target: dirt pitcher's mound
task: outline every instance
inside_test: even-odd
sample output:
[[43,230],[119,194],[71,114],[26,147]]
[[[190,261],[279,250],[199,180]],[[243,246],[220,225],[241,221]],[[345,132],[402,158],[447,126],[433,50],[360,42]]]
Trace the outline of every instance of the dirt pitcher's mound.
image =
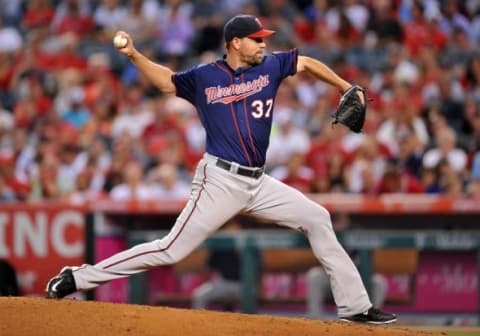
[[279,336],[289,336],[324,335],[335,336],[368,335],[411,336],[415,335],[432,336],[437,334],[401,329],[393,327],[379,327],[337,322],[316,321],[298,318],[292,318],[192,310],[122,304],[68,300],[50,300],[39,298],[13,297],[2,297],[0,301],[0,336],[47,336],[61,335],[75,336],[80,335],[103,336],[145,335],[192,336],[248,336],[252,335]]

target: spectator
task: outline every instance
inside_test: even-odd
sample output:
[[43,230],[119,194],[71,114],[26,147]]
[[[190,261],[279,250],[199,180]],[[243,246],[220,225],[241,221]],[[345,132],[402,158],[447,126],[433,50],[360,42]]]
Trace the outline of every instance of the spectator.
[[25,129],[17,128],[12,132],[11,137],[11,151],[15,159],[15,175],[18,180],[25,184],[29,184],[31,175],[31,169],[34,164],[36,152],[35,151],[35,144],[34,142]]
[[[183,139],[184,137],[183,133],[184,131],[177,118],[174,112],[172,104],[168,104],[164,96],[159,96],[153,99],[152,110],[153,108],[153,118],[145,127],[141,135],[141,139],[145,144],[148,149],[152,143],[161,139],[165,140],[169,135],[175,133],[173,136]],[[153,155],[156,153],[151,153],[149,154]]]
[[127,134],[137,140],[142,134],[146,126],[152,122],[153,116],[150,109],[147,106],[145,97],[140,85],[135,83],[126,88],[125,99],[121,104],[118,113],[113,122],[112,129],[112,136],[115,138],[121,137]]
[[188,171],[187,161],[185,159],[186,152],[185,151],[185,146],[182,137],[181,139],[177,133],[168,133],[165,139],[164,145],[163,149],[158,152],[154,157],[155,162],[160,163],[168,163],[173,165],[176,167],[179,174],[184,181],[188,175],[188,180],[190,180],[194,172],[190,170]]
[[465,97],[464,90],[459,81],[453,77],[452,69],[444,69],[438,81],[425,86],[422,94],[427,106],[436,105],[440,112],[440,113],[444,115],[449,125],[458,133],[462,133],[465,126],[465,114],[464,107],[462,103]]
[[385,168],[383,175],[377,186],[377,193],[381,194],[404,193],[423,193],[424,190],[419,180],[414,176],[407,172],[403,170],[398,166],[396,162],[389,162]]
[[94,15],[94,20],[95,24],[99,26],[103,29],[112,32],[112,33],[120,28],[124,19],[126,18],[127,14],[127,9],[121,4],[119,0],[102,0],[99,5],[95,10]]
[[131,161],[124,167],[123,179],[123,183],[115,186],[113,188],[110,192],[110,197],[115,200],[149,200],[158,198],[158,192],[154,188],[147,184],[143,182],[143,171],[141,166],[136,162]]
[[463,182],[459,174],[456,172],[454,170],[447,160],[443,159],[438,163],[437,167],[439,174],[439,184],[442,191],[442,194],[448,197],[460,197],[463,192]]
[[440,194],[442,190],[441,189],[439,183],[439,174],[438,169],[434,168],[422,168],[421,173],[420,180],[423,188],[427,194]]
[[160,12],[160,14],[156,24],[157,46],[158,52],[169,60],[171,64],[184,56],[189,51],[190,45],[194,35],[194,25],[191,17],[192,15],[192,7],[191,3],[181,0],[167,0],[165,6]]
[[106,142],[102,137],[96,137],[89,143],[88,147],[79,153],[75,160],[75,164],[79,172],[83,171],[88,167],[93,167],[94,173],[92,177],[92,183],[91,187],[95,190],[99,190],[103,188],[104,180],[107,173],[111,166],[111,153],[108,149]]
[[427,126],[430,141],[429,142],[427,148],[431,148],[435,146],[435,140],[438,134],[444,130],[451,127],[450,126],[445,116],[441,111],[439,106],[435,103],[430,106],[424,110],[423,115],[424,113],[424,119]]
[[471,181],[468,188],[468,195],[476,199],[480,199],[480,179],[476,179],[472,181]]
[[455,132],[451,129],[447,128],[439,133],[436,138],[436,147],[433,148],[425,152],[423,159],[423,167],[430,168],[437,166],[441,160],[445,160],[447,164],[451,166],[453,170],[458,174],[462,175],[467,163],[467,154],[461,149],[456,147],[456,137]]
[[79,149],[77,146],[69,144],[71,145],[64,145],[60,150],[58,154],[59,161],[58,168],[57,182],[59,189],[60,194],[63,196],[69,194],[75,190],[75,183],[77,176],[82,170],[78,163],[78,159]]
[[10,134],[14,127],[15,123],[13,118],[11,112],[1,108],[0,104],[0,153],[9,152],[12,150],[11,145]]
[[86,202],[94,202],[99,199],[106,197],[106,194],[101,189],[91,188],[94,183],[95,173],[95,169],[93,165],[91,165],[81,172],[76,176],[75,185],[75,189],[66,197],[66,201],[72,204],[78,205],[82,205]]
[[480,150],[480,110],[477,109],[477,110],[474,115],[470,118],[470,122],[472,129],[472,133],[470,136],[468,140],[469,143],[467,147],[470,151],[470,152],[474,152]]
[[[319,144],[315,144],[312,148],[314,150],[309,152],[307,159],[312,160],[312,159],[317,160],[312,166],[315,175],[311,184],[311,192],[318,193],[329,193],[327,192],[338,193],[347,192],[347,187],[348,177],[346,168],[347,162],[348,164],[347,154],[341,150],[335,150],[336,146],[327,147],[324,152],[320,147],[314,148]],[[318,154],[311,155],[316,152]]]
[[391,103],[391,111],[390,118],[386,119],[380,126],[377,132],[377,139],[379,143],[387,147],[390,153],[395,157],[399,155],[400,153],[399,143],[401,139],[405,139],[414,138],[415,146],[414,150],[417,151],[423,152],[429,141],[429,135],[424,121],[417,115],[418,111],[413,104],[407,102],[408,88],[404,96],[398,98]]
[[22,201],[26,200],[30,191],[30,186],[28,181],[23,180],[16,175],[15,166],[15,157],[13,153],[5,153],[0,156],[0,174],[3,178],[6,192],[8,195],[8,189],[14,193],[16,199]]
[[149,40],[154,39],[154,28],[155,19],[158,18],[158,5],[156,1],[148,0],[133,0],[128,2],[126,17],[122,20],[121,29],[131,34],[132,38],[138,41],[139,46],[145,45],[149,43]]
[[50,0],[32,0],[27,2],[27,7],[22,17],[21,24],[24,31],[27,31],[35,29],[45,29],[49,27],[55,15],[55,10],[50,4]]
[[473,35],[472,37],[473,41],[477,43],[477,44],[480,43],[480,14],[479,16],[480,9],[477,4],[477,8],[471,11],[473,15],[472,20],[472,31]]
[[24,43],[23,38],[18,29],[14,26],[8,26],[3,24],[0,19],[0,52],[15,53],[19,52],[23,46]]
[[254,15],[252,13],[244,11],[245,7],[249,5],[252,1],[250,0],[224,1],[226,0],[223,1],[217,2],[217,8],[219,4],[220,6],[220,10],[225,17],[231,16],[241,12],[242,13],[250,14]]
[[377,186],[383,176],[386,164],[385,158],[381,153],[380,147],[377,141],[372,137],[366,137],[365,139],[356,152],[356,155],[348,170],[348,191],[356,193],[365,193],[369,194],[374,193]]
[[269,26],[276,31],[276,34],[272,35],[270,42],[273,48],[280,50],[286,50],[290,49],[298,38],[294,35],[292,23],[287,20],[281,16],[279,12],[270,14],[269,22]]
[[8,90],[13,86],[15,74],[14,69],[14,59],[12,55],[8,52],[0,50],[0,99],[2,107],[8,110],[12,109],[14,104],[15,97],[13,93]]
[[100,138],[105,141],[109,150],[111,148],[112,136],[112,129],[113,123],[116,113],[116,106],[114,102],[106,100],[100,99],[93,103],[91,117],[81,130],[81,135],[80,143],[87,148],[96,138]]
[[480,198],[480,151],[479,151],[477,152],[476,152],[473,158],[472,166],[471,171],[471,177],[470,182],[468,186],[468,191],[470,195],[476,198]]
[[[14,192],[6,183],[4,176],[0,173],[0,204],[2,203],[6,203],[13,202],[17,201],[17,198]],[[0,160],[0,164],[2,160]]]
[[81,40],[78,36],[71,32],[66,32],[60,35],[56,35],[55,39],[58,46],[57,48],[53,50],[52,55],[46,59],[45,66],[46,69],[56,72],[72,68],[77,70],[82,71],[86,70],[87,66],[87,62],[85,58],[79,54],[78,50],[79,44]]
[[31,201],[50,200],[58,200],[61,198],[61,194],[57,179],[58,175],[58,169],[59,163],[55,153],[53,152],[47,152],[39,156],[32,174],[32,189],[29,198]]
[[423,151],[424,145],[420,143],[420,142],[416,136],[410,136],[402,135],[398,140],[398,152],[394,159],[398,161],[398,166],[406,173],[412,176],[416,177],[420,177],[420,172],[422,165],[422,161],[424,150]]
[[379,45],[386,46],[392,43],[402,43],[404,39],[404,28],[396,17],[393,7],[393,3],[389,1],[374,1],[372,5],[372,12],[369,18],[369,21],[367,25],[367,31],[373,33],[373,38],[378,41]]
[[[480,101],[480,55],[476,54],[466,64],[465,75],[464,80],[470,92],[472,98],[476,101]],[[480,14],[479,17],[480,19]]]
[[195,50],[195,54],[200,55],[205,52],[209,52],[216,51],[222,47],[223,25],[224,21],[222,15],[216,14],[217,10],[217,4],[212,0],[204,0],[202,1],[196,1],[196,2],[192,11],[196,15],[191,17],[195,28],[196,33],[193,38],[193,49]]
[[342,157],[341,160],[342,162],[348,154],[348,150],[342,145],[342,136],[337,137],[338,133],[342,135],[347,132],[346,128],[339,127],[337,130],[333,130],[329,122],[324,122],[320,129],[311,140],[312,142],[309,150],[306,155],[306,164],[313,169],[316,175],[326,173],[332,157],[338,155]]
[[449,64],[456,69],[462,67],[474,57],[477,52],[478,45],[469,39],[466,32],[462,29],[457,27],[453,31],[448,45],[446,49],[441,56],[443,63]]
[[[330,114],[336,106],[338,95],[311,77],[300,76],[283,82],[275,103],[274,122],[267,168],[272,171],[285,169],[288,158],[295,152],[306,153],[305,167],[315,172],[309,188],[314,192],[351,192],[351,175],[358,166],[359,145],[377,129],[381,156],[398,160],[401,171],[424,180],[425,192],[462,194],[464,189],[470,194],[475,183],[461,180],[471,177],[471,159],[480,147],[480,115],[477,110],[480,99],[480,64],[478,55],[479,7],[474,1],[370,1],[349,0],[337,3],[324,0],[297,3],[285,0],[265,1],[230,1],[138,0],[128,2],[116,0],[71,0],[59,1],[35,0],[24,2],[14,0],[1,2],[3,11],[0,20],[0,100],[4,110],[0,112],[0,153],[13,155],[7,183],[16,198],[25,199],[31,190],[24,186],[32,184],[32,196],[55,198],[64,196],[56,182],[38,180],[41,166],[52,166],[52,180],[57,179],[55,157],[64,155],[61,149],[70,146],[93,147],[97,137],[102,137],[115,164],[105,176],[104,188],[108,190],[118,183],[127,161],[134,159],[149,168],[167,163],[175,166],[181,180],[188,180],[205,143],[203,129],[196,113],[176,104],[172,98],[158,97],[159,92],[127,61],[118,55],[111,43],[112,30],[125,30],[142,43],[141,48],[150,59],[159,58],[181,71],[197,57],[207,64],[217,58],[222,46],[221,35],[226,13],[241,11],[259,16],[278,32],[269,41],[280,50],[296,45],[306,54],[321,59],[348,80],[364,86],[372,99],[363,134],[357,135],[336,128],[335,138],[330,131]],[[447,128],[453,128],[457,141],[455,150],[463,150],[467,158],[462,172],[451,174],[442,160],[434,159],[429,168],[421,167],[439,148],[436,141]],[[71,99],[77,91],[83,91],[82,105],[88,113],[63,115],[71,109]],[[154,122],[155,111],[165,100],[174,107]],[[72,192],[81,185],[69,181]],[[164,41],[157,45],[151,41]]]
[[82,87],[77,87],[71,89],[69,98],[70,100],[68,109],[60,112],[61,118],[65,121],[71,124],[75,129],[80,130],[87,124],[91,117],[90,111],[89,110],[84,103],[84,91]]
[[276,178],[288,185],[293,187],[298,190],[304,193],[308,193],[310,191],[312,182],[314,177],[314,171],[309,167],[305,165],[305,155],[302,153],[293,152],[290,157],[286,162],[285,166],[279,166],[273,170],[270,175]]
[[346,167],[346,161],[345,156],[341,153],[335,152],[337,153],[332,153],[328,162],[328,174],[330,190],[328,191],[335,192],[347,192],[347,179],[345,167]]
[[344,9],[345,15],[355,30],[362,34],[365,30],[369,19],[369,11],[366,5],[362,1],[358,0],[346,0],[344,5]]
[[0,20],[5,22],[7,24],[13,25],[17,25],[19,22],[21,17],[22,9],[22,1],[20,0],[0,0],[0,5],[2,9],[0,13]]
[[148,161],[148,157],[144,154],[144,149],[138,141],[127,135],[126,136],[114,140],[112,147],[112,159],[109,171],[107,173],[104,187],[106,191],[110,191],[112,187],[123,182],[124,169],[130,161],[134,161],[138,163],[142,166],[142,172]]
[[67,0],[59,5],[52,23],[52,29],[57,34],[72,33],[80,37],[84,37],[91,33],[93,29],[93,22],[90,16],[90,10],[85,3],[83,5],[83,9],[80,0]]
[[111,60],[108,54],[104,52],[96,52],[90,54],[87,60],[87,68],[85,69],[84,78],[85,103],[90,109],[96,101],[101,99],[110,102],[115,103],[120,97],[122,90],[118,79],[111,73]]
[[413,1],[412,10],[412,18],[411,22],[406,23],[404,27],[405,35],[405,43],[410,52],[413,57],[417,57],[421,51],[422,48],[426,46],[432,46],[437,52],[441,52],[447,43],[447,37],[439,28],[437,24],[438,21],[436,16],[431,16],[427,19],[425,16],[425,6],[419,1]]
[[104,189],[105,181],[111,165],[111,161],[110,152],[107,151],[103,140],[99,139],[95,139],[91,146],[85,151],[78,153],[73,164],[73,174],[72,178],[75,178],[75,188],[70,192],[74,195],[73,199],[91,199],[104,196]]
[[41,74],[32,71],[32,72],[25,72],[18,84],[20,94],[13,110],[15,118],[15,122],[18,127],[22,127],[28,130],[32,129],[40,118],[46,115],[52,107],[53,103],[51,99],[45,93],[41,78]]
[[158,197],[162,199],[168,199],[183,200],[188,198],[190,194],[190,184],[180,178],[175,165],[167,163],[163,163],[158,166],[153,168],[148,174],[146,179],[148,183],[151,183],[152,187],[156,188],[158,192]]
[[[389,46],[389,58],[388,62],[394,67],[393,71],[394,79],[396,83],[406,84],[411,86],[415,85],[419,78],[419,74],[420,72],[418,66],[412,59],[407,48],[402,44],[398,45],[393,45]],[[416,94],[418,93],[412,90],[411,94]]]
[[473,31],[472,28],[471,23],[467,17],[463,15],[460,11],[459,4],[459,0],[444,0],[441,5],[442,16],[440,22],[440,26],[443,32],[449,36],[452,35],[455,28],[459,28],[463,30],[470,39],[473,35]]
[[69,122],[61,119],[61,118],[56,111],[52,109],[46,116],[40,119],[36,125],[36,130],[39,142],[37,145],[37,151],[42,152],[41,145],[47,142],[53,147],[59,147],[68,144],[78,145],[78,134],[76,128]]
[[88,0],[68,0],[64,1],[57,2],[55,9],[55,15],[51,24],[53,28],[54,27],[58,26],[61,21],[63,21],[66,16],[68,16],[68,13],[71,8],[76,8],[82,17],[88,16],[91,14],[90,1]]

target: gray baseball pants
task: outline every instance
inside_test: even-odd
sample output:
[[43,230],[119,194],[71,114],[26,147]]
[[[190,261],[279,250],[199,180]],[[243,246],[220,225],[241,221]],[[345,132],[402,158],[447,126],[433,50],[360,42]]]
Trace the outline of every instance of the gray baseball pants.
[[160,239],[138,245],[110,257],[94,265],[85,264],[79,267],[72,267],[75,282],[78,290],[89,290],[109,281],[142,272],[154,267],[178,262],[196,248],[228,220],[239,212],[245,212],[253,215],[305,233],[316,257],[323,266],[330,280],[333,296],[338,309],[339,318],[367,311],[372,305],[355,265],[339,243],[333,230],[329,212],[297,190],[265,174],[258,179],[243,176],[216,166],[217,158],[206,153],[197,166],[192,183],[192,190],[188,202],[169,233]]

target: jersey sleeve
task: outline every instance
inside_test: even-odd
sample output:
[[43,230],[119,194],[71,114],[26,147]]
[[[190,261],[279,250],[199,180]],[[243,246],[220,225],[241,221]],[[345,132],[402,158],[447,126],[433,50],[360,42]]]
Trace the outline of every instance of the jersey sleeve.
[[287,52],[276,52],[272,55],[278,60],[280,67],[280,75],[282,79],[292,75],[296,74],[297,69],[298,53],[298,49],[294,48]]
[[176,95],[187,100],[194,105],[196,100],[196,81],[195,77],[196,73],[196,67],[186,71],[176,73],[172,75],[172,81],[176,88]]

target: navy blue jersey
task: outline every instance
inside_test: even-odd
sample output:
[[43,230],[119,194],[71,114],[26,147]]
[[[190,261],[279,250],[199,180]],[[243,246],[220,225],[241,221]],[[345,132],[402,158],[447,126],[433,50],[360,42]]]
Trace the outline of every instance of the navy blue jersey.
[[252,67],[240,68],[235,71],[223,60],[219,60],[213,63],[197,66],[187,71],[174,74],[172,79],[176,87],[176,94],[195,105],[207,134],[206,149],[208,153],[229,161],[233,161],[245,166],[260,167],[264,165],[270,134],[275,98],[279,86],[283,79],[296,73],[298,54],[296,48],[288,52],[279,52],[265,56],[262,63]]

